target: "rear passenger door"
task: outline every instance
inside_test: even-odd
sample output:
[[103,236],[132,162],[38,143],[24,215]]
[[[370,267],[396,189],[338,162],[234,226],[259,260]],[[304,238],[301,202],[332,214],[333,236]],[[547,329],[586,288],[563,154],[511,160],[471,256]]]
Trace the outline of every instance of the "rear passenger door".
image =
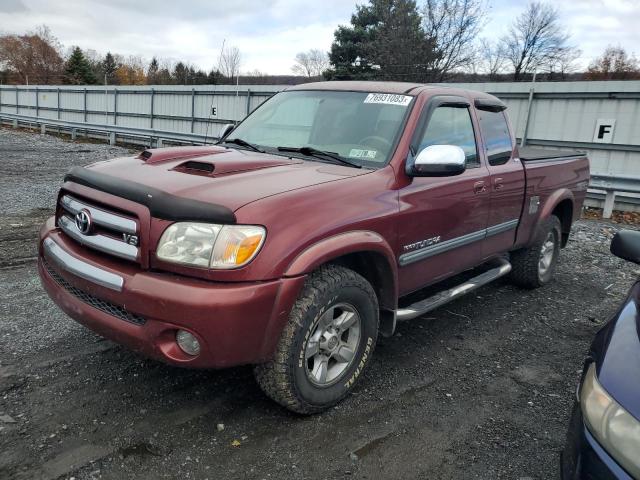
[[401,295],[408,293],[477,264],[481,260],[483,243],[489,210],[489,174],[479,155],[479,138],[474,129],[470,101],[465,98],[454,96],[433,97],[424,108],[412,142],[412,153],[416,156],[429,145],[454,145],[463,148],[466,158],[466,169],[461,175],[440,177],[412,177],[411,183],[399,190],[400,209],[399,216],[400,265],[399,278]]
[[475,109],[482,139],[482,152],[490,174],[490,207],[486,241],[484,243],[484,251],[485,257],[494,254],[508,251],[515,242],[515,236],[522,210],[525,191],[525,179],[523,167],[519,159],[514,157],[515,140],[509,128],[509,124],[502,103],[483,99],[475,101]]

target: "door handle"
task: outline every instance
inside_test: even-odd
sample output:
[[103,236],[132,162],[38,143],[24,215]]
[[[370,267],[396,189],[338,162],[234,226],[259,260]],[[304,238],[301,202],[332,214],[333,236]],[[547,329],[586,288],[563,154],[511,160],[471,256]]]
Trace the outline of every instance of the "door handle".
[[503,182],[503,178],[495,178],[494,181],[494,188],[495,190],[499,190],[503,188],[504,186]]
[[483,181],[479,181],[474,183],[474,193],[478,194],[486,192],[487,188],[485,182]]

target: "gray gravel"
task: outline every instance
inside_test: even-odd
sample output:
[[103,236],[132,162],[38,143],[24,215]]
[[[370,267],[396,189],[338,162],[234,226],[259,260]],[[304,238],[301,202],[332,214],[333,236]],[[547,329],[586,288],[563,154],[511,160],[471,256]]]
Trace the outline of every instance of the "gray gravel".
[[[32,250],[37,224],[50,211],[61,176],[69,166],[124,153],[101,145],[80,145],[31,134],[0,130],[0,155],[3,159],[1,186],[13,214],[0,216],[0,299],[0,479],[46,478],[107,479],[137,478],[282,479],[348,478],[557,479],[558,461],[583,357],[596,330],[614,311],[640,270],[608,254],[608,244],[618,226],[596,221],[579,221],[567,249],[563,250],[556,281],[540,290],[523,291],[503,281],[486,287],[423,318],[400,325],[398,335],[379,343],[371,367],[354,395],[326,414],[305,418],[292,415],[266,399],[255,384],[248,366],[221,371],[187,371],[147,360],[101,338],[70,320],[53,305],[39,285],[34,261],[12,262],[26,248]],[[20,146],[47,152],[53,165],[33,149],[30,162],[20,162]],[[21,241],[14,241],[10,221],[23,223]],[[22,177],[42,170],[49,172],[33,184]],[[65,153],[86,148],[96,154]],[[6,414],[16,423],[1,421]],[[18,196],[29,198],[27,208]]]
[[0,210],[0,266],[14,265],[32,259],[35,255],[35,244],[31,241],[33,232],[51,212],[56,200],[57,192],[65,173],[73,166],[87,164],[129,154],[133,150],[101,143],[74,143],[49,135],[43,136],[30,132],[0,127],[0,189],[3,204]]

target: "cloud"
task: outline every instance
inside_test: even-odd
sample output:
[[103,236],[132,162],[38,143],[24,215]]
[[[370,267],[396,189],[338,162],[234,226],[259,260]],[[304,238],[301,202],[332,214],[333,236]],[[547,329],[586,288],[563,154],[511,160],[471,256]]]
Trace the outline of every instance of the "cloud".
[[[61,3],[48,0],[0,0],[0,25],[14,33],[33,31],[38,25],[46,24],[65,46],[77,45],[103,54],[108,51],[125,55],[139,55],[148,60],[154,56],[176,60],[185,60],[207,70],[217,64],[223,40],[229,46],[239,46],[243,57],[242,71],[257,70],[274,74],[289,74],[295,53],[313,48],[329,50],[335,28],[340,24],[348,24],[356,4],[367,0],[256,0],[191,0],[187,1],[165,0],[65,0],[63,9]],[[638,47],[637,20],[640,0],[564,0],[555,2],[571,35],[571,41],[583,51],[580,61],[584,67],[609,44],[620,44],[630,50]],[[489,23],[481,35],[497,39],[506,32],[514,17],[524,10],[528,0],[490,0]]]
[[28,9],[21,0],[3,0],[0,4],[0,13],[11,13],[26,12]]

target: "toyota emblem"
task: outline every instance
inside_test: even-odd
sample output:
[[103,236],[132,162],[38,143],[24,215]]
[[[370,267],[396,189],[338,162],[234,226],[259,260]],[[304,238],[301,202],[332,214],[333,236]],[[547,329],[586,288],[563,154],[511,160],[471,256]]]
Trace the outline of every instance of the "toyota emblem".
[[89,210],[83,209],[78,212],[75,216],[75,224],[77,228],[82,234],[87,235],[91,230],[92,225],[92,221],[91,216]]

